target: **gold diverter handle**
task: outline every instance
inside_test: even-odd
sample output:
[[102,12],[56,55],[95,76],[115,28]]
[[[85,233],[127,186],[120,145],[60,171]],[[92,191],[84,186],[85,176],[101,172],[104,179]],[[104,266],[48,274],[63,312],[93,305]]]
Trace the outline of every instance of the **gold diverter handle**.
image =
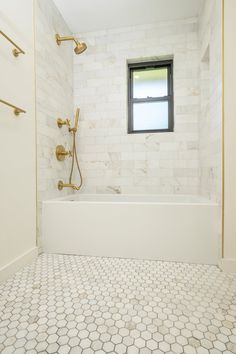
[[64,146],[62,145],[58,145],[56,148],[56,157],[58,161],[64,161],[66,156],[72,157],[72,152],[70,151],[66,151]]

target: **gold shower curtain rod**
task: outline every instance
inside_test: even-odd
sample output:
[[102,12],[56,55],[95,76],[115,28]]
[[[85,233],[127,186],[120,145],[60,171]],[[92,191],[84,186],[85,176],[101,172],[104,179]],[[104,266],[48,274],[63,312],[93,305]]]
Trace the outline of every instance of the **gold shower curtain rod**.
[[0,34],[6,39],[15,47],[12,51],[13,55],[16,57],[18,57],[19,54],[25,54],[25,52],[11,39],[2,31],[0,29]]
[[19,115],[21,113],[26,113],[26,111],[8,102],[1,99],[0,98],[0,103],[2,103],[14,109],[14,113],[15,115]]

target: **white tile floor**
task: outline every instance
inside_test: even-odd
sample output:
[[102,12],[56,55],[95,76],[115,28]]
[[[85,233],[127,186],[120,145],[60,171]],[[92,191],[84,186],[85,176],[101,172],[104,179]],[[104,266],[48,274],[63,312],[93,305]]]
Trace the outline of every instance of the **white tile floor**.
[[236,353],[236,276],[223,274],[214,266],[122,259],[53,255],[41,255],[35,263],[25,268],[0,286],[0,353],[5,354],[13,353],[18,354],[22,353],[33,354],[37,353],[80,354],[101,353],[155,354],[168,353],[205,354]]

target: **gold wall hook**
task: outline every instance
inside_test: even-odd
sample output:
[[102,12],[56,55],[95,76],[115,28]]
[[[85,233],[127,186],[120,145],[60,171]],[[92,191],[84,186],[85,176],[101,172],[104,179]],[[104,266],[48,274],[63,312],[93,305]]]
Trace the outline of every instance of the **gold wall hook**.
[[65,147],[62,145],[58,145],[56,148],[56,157],[58,161],[64,161],[66,156],[72,157],[70,156],[72,156],[72,152],[70,151],[66,151]]

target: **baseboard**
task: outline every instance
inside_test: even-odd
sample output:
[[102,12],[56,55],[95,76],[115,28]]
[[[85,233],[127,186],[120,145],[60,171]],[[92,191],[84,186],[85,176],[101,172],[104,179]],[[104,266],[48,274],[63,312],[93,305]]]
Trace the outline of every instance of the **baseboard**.
[[38,249],[39,248],[35,247],[31,249],[17,257],[12,261],[0,269],[0,282],[7,279],[9,277],[21,269],[21,268],[30,263],[38,256]]
[[220,266],[221,270],[227,273],[236,273],[236,259],[231,259],[229,259],[225,258],[221,259],[219,263],[219,268]]

